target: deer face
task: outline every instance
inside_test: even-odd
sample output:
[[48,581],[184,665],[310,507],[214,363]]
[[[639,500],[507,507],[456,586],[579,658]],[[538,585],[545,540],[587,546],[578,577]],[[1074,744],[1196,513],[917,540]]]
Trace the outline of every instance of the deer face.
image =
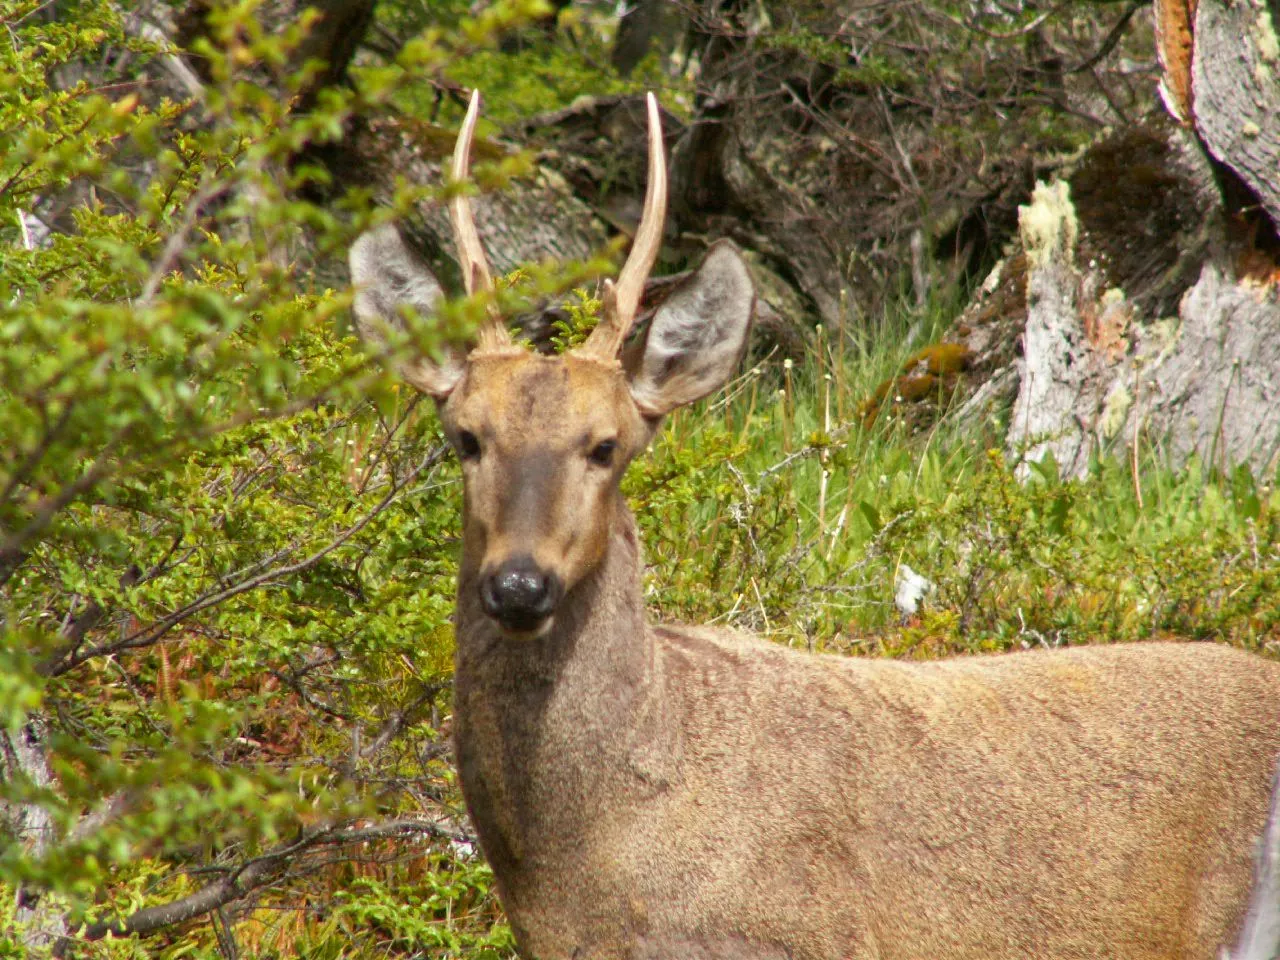
[[[650,180],[645,212],[633,251],[615,286],[606,286],[606,315],[584,346],[561,357],[540,356],[511,341],[497,315],[480,332],[473,348],[458,347],[438,358],[418,358],[400,366],[405,379],[436,399],[442,423],[460,459],[464,481],[464,574],[478,592],[479,607],[510,637],[536,636],[550,628],[559,602],[600,563],[607,549],[618,483],[627,464],[647,443],[662,414],[719,388],[732,372],[744,349],[754,302],[753,282],[735,247],[724,241],[713,246],[697,271],[668,297],[624,363],[618,359],[660,242],[665,192],[665,168],[655,100],[650,97]],[[396,322],[402,303],[429,315],[441,292],[437,281],[392,226],[362,234],[350,252],[357,321],[363,335],[376,340]],[[450,206],[463,270],[470,289],[486,287],[488,274],[465,196],[458,196]],[[455,153],[454,177],[463,179],[478,100],[474,98]]]
[[472,357],[458,386],[440,408],[441,419],[461,461],[465,484],[464,533],[469,562],[476,565],[481,609],[510,632],[536,632],[548,626],[559,600],[599,563],[607,546],[612,502],[625,464],[646,444],[650,430],[629,394],[620,369],[589,358],[538,356],[526,352]]

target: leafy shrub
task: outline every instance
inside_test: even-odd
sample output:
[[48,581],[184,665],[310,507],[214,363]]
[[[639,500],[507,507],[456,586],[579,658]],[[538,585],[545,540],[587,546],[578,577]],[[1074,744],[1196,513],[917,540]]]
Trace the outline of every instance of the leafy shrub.
[[[356,190],[323,207],[300,198],[299,187],[327,176],[293,160],[300,146],[340,136],[345,116],[397,97],[414,62],[443,56],[440,46],[418,45],[358,92],[325,90],[312,113],[293,115],[289,98],[313,73],[292,64],[309,19],[267,34],[252,3],[214,10],[202,52],[208,80],[200,98],[180,102],[151,95],[163,49],[132,34],[116,6],[88,0],[45,20],[34,2],[7,8],[0,60],[0,500],[0,732],[8,749],[0,775],[0,832],[26,842],[0,844],[0,888],[19,907],[0,932],[8,953],[53,948],[64,929],[94,940],[126,918],[139,933],[160,932],[145,950],[131,939],[79,947],[79,955],[213,955],[233,922],[262,924],[295,908],[332,861],[361,862],[383,832],[419,842],[418,858],[437,863],[461,817],[440,731],[451,667],[455,473],[432,421],[345,332],[349,294],[309,286],[306,267],[338,252],[370,221],[367,195]],[[181,908],[222,884],[239,912],[187,930]],[[462,919],[448,926],[455,946],[501,944],[490,909],[474,930]],[[492,904],[483,870],[458,865],[454,893]],[[345,945],[382,942],[373,928],[343,930]],[[438,334],[415,329],[415,347],[430,347]]]

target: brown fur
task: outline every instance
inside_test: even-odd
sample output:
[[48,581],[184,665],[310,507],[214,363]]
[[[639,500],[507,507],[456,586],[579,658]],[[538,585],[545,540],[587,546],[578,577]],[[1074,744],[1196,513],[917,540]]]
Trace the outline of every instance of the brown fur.
[[[626,463],[647,444],[657,415],[715,389],[729,374],[745,341],[753,294],[748,272],[731,245],[714,245],[691,283],[668,298],[627,368],[600,356],[537,357],[499,338],[466,359],[458,351],[401,365],[412,382],[437,398],[445,430],[465,451],[464,546],[458,594],[455,727],[460,782],[523,955],[540,960],[919,960],[1058,958],[1207,959],[1242,934],[1256,842],[1266,820],[1270,780],[1280,749],[1280,665],[1209,643],[1099,646],[922,664],[809,656],[728,632],[645,623],[637,529],[617,487]],[[351,253],[361,327],[376,338],[404,297],[425,315],[439,290],[391,228],[363,236]],[[553,575],[565,591],[550,616],[523,634],[504,630],[483,611],[480,586],[516,556]],[[617,440],[616,456],[603,466],[591,452],[603,440]],[[1259,884],[1260,898],[1274,897],[1275,880]],[[1255,912],[1266,921],[1275,910],[1260,900]]]
[[[502,447],[484,481],[468,476],[467,545],[459,583],[456,743],[464,792],[524,955],[540,958],[941,958],[1052,957],[1209,958],[1235,935],[1248,896],[1253,846],[1265,819],[1270,776],[1280,748],[1280,665],[1206,643],[1105,646],[918,664],[808,656],[728,632],[645,625],[636,529],[612,476],[585,491],[580,478],[541,477],[542,510],[558,524],[575,511],[606,519],[603,555],[584,547],[585,565],[558,567],[571,586],[548,631],[537,637],[506,637],[479,609],[474,582],[493,541],[493,519],[528,478],[503,472],[535,446],[569,459],[587,425],[620,430],[633,454],[648,437],[621,398],[622,375],[603,363],[524,356],[472,364],[460,393],[441,408],[444,420],[481,415],[491,443]],[[477,526],[490,531],[483,550],[473,546]],[[543,525],[520,521],[537,542]]]

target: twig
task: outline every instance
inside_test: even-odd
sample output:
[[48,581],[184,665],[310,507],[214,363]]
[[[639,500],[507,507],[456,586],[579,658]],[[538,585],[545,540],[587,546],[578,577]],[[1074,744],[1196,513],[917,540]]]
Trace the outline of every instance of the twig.
[[230,870],[225,877],[177,900],[139,910],[125,918],[114,918],[89,925],[75,938],[65,937],[54,947],[53,956],[59,958],[67,957],[77,941],[93,942],[111,935],[118,937],[148,934],[217,910],[271,883],[287,870],[295,857],[317,847],[355,844],[395,838],[426,836],[473,844],[476,838],[452,825],[432,821],[402,819],[355,829],[325,828],[307,833],[294,842],[279,845],[267,853],[247,861]]
[[1068,69],[1063,73],[1070,74],[1083,72],[1092,68],[1112,52],[1119,42],[1124,30],[1137,11],[1150,4],[1152,0],[1134,0],[1122,14],[1097,51],[1077,66]]
[[188,235],[207,204],[229,190],[229,184],[216,180],[210,179],[201,185],[187,203],[185,215],[175,231],[169,238],[160,256],[154,263],[136,304],[140,310],[150,306],[164,278],[173,268],[186,244]]
[[358,761],[367,760],[379,753],[392,740],[399,735],[423,706],[432,703],[435,699],[446,687],[446,683],[438,682],[429,685],[407,706],[397,711],[383,723],[378,733],[370,743],[355,750],[351,759],[345,766],[344,775],[351,776]]
[[1018,38],[1032,32],[1053,16],[1070,5],[1070,0],[1065,1],[1041,14],[1024,26],[1006,33],[999,33],[987,30],[974,23],[967,22],[951,14],[941,11],[934,11],[935,15],[939,16],[964,29],[970,30],[991,39],[1000,40],[1010,40]]

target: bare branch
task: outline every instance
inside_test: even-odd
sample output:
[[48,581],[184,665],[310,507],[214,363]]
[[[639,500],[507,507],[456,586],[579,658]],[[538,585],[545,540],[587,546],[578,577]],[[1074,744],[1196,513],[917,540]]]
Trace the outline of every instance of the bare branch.
[[353,828],[330,827],[308,833],[293,842],[281,845],[228,871],[227,876],[177,900],[140,910],[127,917],[101,921],[87,926],[75,937],[65,937],[55,947],[54,956],[60,958],[72,956],[76,942],[93,942],[111,935],[118,937],[145,935],[217,910],[273,882],[284,874],[298,856],[320,847],[359,844],[391,839],[422,837],[443,839],[461,843],[475,844],[475,836],[450,823],[424,820],[401,819],[378,824]]
[[1108,56],[1120,41],[1129,22],[1140,9],[1149,5],[1152,0],[1133,0],[1123,13],[1096,52],[1078,65],[1067,69],[1065,73],[1079,73],[1089,70]]

